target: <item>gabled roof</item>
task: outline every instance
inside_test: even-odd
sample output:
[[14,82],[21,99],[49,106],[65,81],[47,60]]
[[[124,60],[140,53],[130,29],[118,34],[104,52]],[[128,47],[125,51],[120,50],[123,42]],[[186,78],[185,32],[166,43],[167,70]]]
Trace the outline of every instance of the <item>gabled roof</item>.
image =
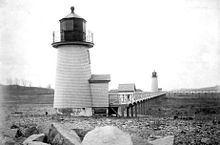
[[118,92],[135,92],[136,91],[136,87],[134,83],[130,83],[132,84],[119,84],[118,88]]
[[90,83],[106,83],[110,82],[111,78],[110,80],[110,75],[108,74],[98,74],[100,75],[96,74],[92,74],[90,79],[89,80]]

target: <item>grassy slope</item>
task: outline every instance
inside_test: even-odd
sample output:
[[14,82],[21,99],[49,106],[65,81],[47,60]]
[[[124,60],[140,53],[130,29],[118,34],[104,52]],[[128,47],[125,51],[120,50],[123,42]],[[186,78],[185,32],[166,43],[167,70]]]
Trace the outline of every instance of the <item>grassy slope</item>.
[[1,90],[4,90],[4,95],[3,93],[1,101],[7,104],[9,103],[9,104],[13,103],[11,104],[51,104],[53,103],[54,91],[53,89],[42,88],[36,87],[27,87],[17,86],[13,85],[15,86],[1,86]]

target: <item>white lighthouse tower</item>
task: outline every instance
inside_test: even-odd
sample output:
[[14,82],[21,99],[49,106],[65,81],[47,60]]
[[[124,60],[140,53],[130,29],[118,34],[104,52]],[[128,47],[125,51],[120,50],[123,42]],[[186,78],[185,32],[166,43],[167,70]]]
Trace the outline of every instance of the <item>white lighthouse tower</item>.
[[152,72],[152,78],[151,91],[153,92],[157,92],[158,90],[158,85],[157,74],[154,70],[154,72]]
[[55,32],[53,35],[53,41],[52,46],[57,49],[57,59],[56,78],[54,100],[54,106],[58,111],[62,113],[69,110],[74,113],[85,111],[83,112],[91,115],[92,111],[92,98],[89,80],[91,77],[91,72],[90,61],[89,48],[93,47],[93,39],[91,33],[86,33],[86,20],[81,17],[74,12],[74,7],[71,7],[71,13],[65,17],[60,20],[60,32],[56,34]]

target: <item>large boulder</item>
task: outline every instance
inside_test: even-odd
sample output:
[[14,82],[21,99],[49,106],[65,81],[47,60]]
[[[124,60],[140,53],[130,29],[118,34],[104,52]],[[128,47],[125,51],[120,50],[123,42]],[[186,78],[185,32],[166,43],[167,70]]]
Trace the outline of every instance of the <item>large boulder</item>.
[[81,145],[81,141],[79,136],[78,136],[74,130],[70,130],[72,129],[66,127],[61,124],[53,123],[50,128],[49,131],[47,138],[49,143],[59,145]]
[[82,145],[133,145],[130,135],[122,131],[116,127],[112,126],[106,126],[104,127],[98,127],[91,131],[86,134],[82,142]]
[[43,134],[34,134],[28,137],[23,143],[23,145],[28,145],[32,142],[36,141],[41,142],[43,142],[45,138],[45,134],[41,133]]
[[29,142],[28,145],[51,145],[49,144],[37,141],[32,141],[34,142]]
[[13,138],[17,136],[17,133],[19,129],[5,129],[2,134],[5,136],[7,136]]
[[31,127],[24,128],[22,131],[23,135],[26,137],[28,137],[34,134],[38,134],[39,132],[36,126],[29,126]]
[[174,136],[170,135],[171,136],[168,136],[161,138],[151,141],[148,142],[151,143],[153,145],[173,145],[174,143]]
[[6,137],[2,137],[0,142],[1,144],[2,145],[15,145],[16,142],[12,139],[14,138]]
[[131,140],[132,138],[133,145],[153,145],[151,144],[146,140],[145,140],[142,138],[136,135],[131,135]]
[[81,140],[82,141],[87,133],[92,130],[80,129],[71,129],[75,131],[80,138]]

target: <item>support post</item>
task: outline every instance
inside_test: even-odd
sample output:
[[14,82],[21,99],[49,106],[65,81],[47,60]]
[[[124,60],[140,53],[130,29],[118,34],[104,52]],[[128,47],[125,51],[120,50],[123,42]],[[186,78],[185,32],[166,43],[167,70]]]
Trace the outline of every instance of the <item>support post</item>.
[[135,112],[135,117],[137,117],[137,104],[135,102],[134,106]]
[[131,117],[133,117],[133,105],[131,105],[130,109],[131,107]]
[[143,103],[143,114],[145,115],[146,108],[145,107],[146,100],[144,100]]
[[141,111],[140,107],[141,109],[140,103],[141,102],[137,103],[137,108],[138,106],[137,110],[138,108],[138,114],[142,113],[141,112]]
[[145,100],[145,116],[147,114],[148,108],[148,100]]
[[129,117],[129,107],[128,105],[126,109],[127,111],[127,117]]
[[143,115],[143,101],[139,102],[141,103],[140,107],[141,107],[140,111],[141,109],[140,114]]
[[123,118],[124,116],[124,105],[121,105],[121,114]]
[[110,109],[106,108],[106,117],[110,116],[109,115],[109,110]]

